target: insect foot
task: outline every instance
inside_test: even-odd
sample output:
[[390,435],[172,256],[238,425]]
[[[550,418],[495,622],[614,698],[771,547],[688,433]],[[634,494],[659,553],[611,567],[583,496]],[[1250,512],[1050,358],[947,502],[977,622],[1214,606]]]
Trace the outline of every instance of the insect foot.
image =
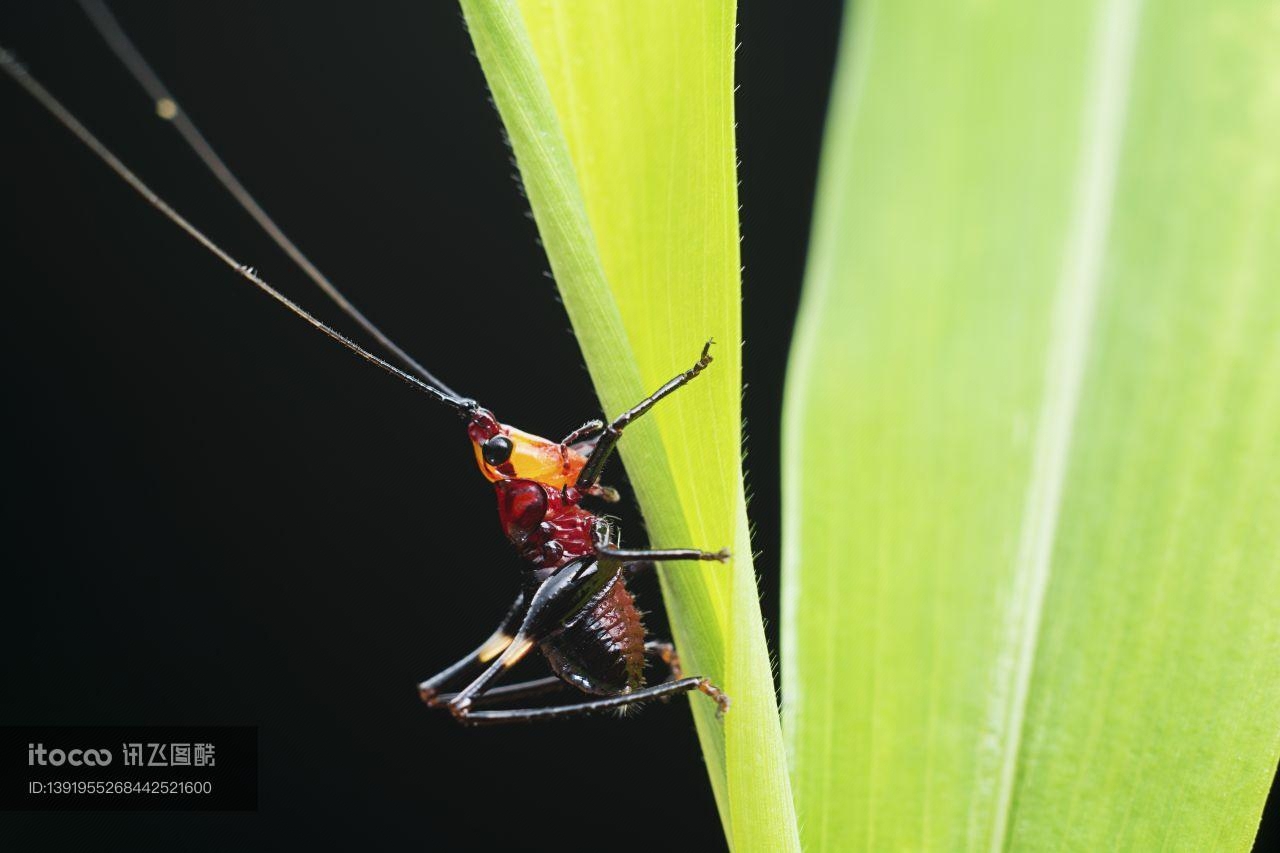
[[731,551],[727,548],[723,548],[714,554],[715,559],[722,563],[727,563],[731,557]]
[[469,698],[463,698],[448,702],[448,708],[453,716],[459,723],[470,724],[469,716],[472,702]]
[[425,682],[419,685],[419,694],[422,701],[429,707],[437,707],[439,703],[437,700],[438,692],[434,687],[428,686]]
[[717,706],[717,710],[716,715],[717,719],[722,719],[729,709],[731,705],[731,700],[725,692],[716,686],[709,679],[705,678],[700,679],[696,689],[708,696],[716,702]]

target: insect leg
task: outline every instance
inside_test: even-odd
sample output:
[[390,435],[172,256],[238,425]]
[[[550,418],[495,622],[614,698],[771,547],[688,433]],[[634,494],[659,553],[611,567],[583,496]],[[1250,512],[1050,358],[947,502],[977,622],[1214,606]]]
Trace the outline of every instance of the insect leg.
[[492,664],[468,685],[445,703],[456,719],[465,722],[472,713],[471,706],[491,689],[488,684],[508,671],[541,641],[581,610],[614,576],[610,571],[600,571],[600,564],[592,558],[582,558],[566,565],[541,584],[531,597],[519,630]]
[[[582,454],[590,456],[597,444],[599,435],[605,428],[605,422],[599,419],[592,419],[576,429],[560,441],[561,452],[567,455],[570,449]],[[620,499],[620,495],[616,489],[596,482],[584,490],[589,494],[610,503],[617,503]]]
[[[491,704],[515,699],[545,695],[572,688],[573,686],[556,675],[513,684],[494,687],[476,697],[475,704]],[[674,644],[666,641],[651,640],[646,642],[644,647],[646,654],[658,658],[668,669],[671,682],[684,678],[679,656]],[[437,703],[446,703],[458,694],[441,694],[437,699]]]
[[699,359],[691,368],[677,375],[644,400],[618,416],[604,428],[588,460],[578,475],[576,486],[585,491],[598,482],[604,465],[619,441],[623,429],[632,421],[647,412],[659,401],[690,381],[706,368],[712,360],[709,351],[713,341],[709,340],[704,346]]
[[634,704],[697,690],[711,697],[718,704],[718,715],[723,715],[730,707],[730,700],[723,692],[704,677],[687,677],[613,696],[565,705],[530,709],[513,709],[478,711],[471,712],[459,719],[464,723],[474,725],[540,721],[624,708]]
[[638,568],[652,565],[653,561],[712,561],[727,562],[731,555],[728,549],[711,552],[689,548],[667,549],[625,549],[620,547],[618,542],[619,534],[616,526],[607,517],[598,517],[592,529],[592,540],[596,555],[604,559],[619,562],[630,568]]
[[[549,676],[544,678],[490,688],[474,696],[473,705],[489,705],[519,699],[536,697],[571,689],[572,685],[557,676]],[[652,640],[645,643],[645,653],[660,660],[667,667],[669,674],[667,681],[677,681],[684,678],[678,653],[671,642]],[[437,695],[436,705],[447,703],[456,697],[456,693]]]
[[435,707],[448,699],[439,695],[440,689],[451,680],[478,672],[481,668],[503,652],[513,640],[515,630],[525,613],[525,595],[520,593],[499,626],[490,637],[470,654],[444,670],[419,684],[419,694],[429,707]]
[[587,490],[587,493],[599,498],[608,503],[618,503],[621,497],[618,491],[611,487],[597,483]]
[[473,713],[471,709],[474,703],[481,700],[490,690],[489,683],[505,673],[525,656],[537,643],[541,636],[531,636],[522,629],[497,659],[474,680],[463,689],[449,698],[444,704],[458,721],[465,722]]
[[576,444],[589,437],[601,432],[605,429],[605,423],[599,419],[592,419],[576,429],[564,438],[560,443],[567,446]]
[[[565,689],[571,689],[572,685],[557,676],[549,676],[543,678],[494,687],[479,694],[473,700],[474,704],[489,704],[549,694]],[[444,704],[456,697],[456,693],[440,695],[437,699],[437,704]]]
[[597,545],[596,554],[602,558],[618,561],[630,565],[641,565],[658,561],[712,561],[727,562],[731,555],[727,548],[716,552],[709,552],[696,549],[624,549],[603,545]]
[[662,641],[651,640],[645,643],[645,652],[658,657],[669,669],[671,681],[683,679],[683,673],[678,653],[673,643]]

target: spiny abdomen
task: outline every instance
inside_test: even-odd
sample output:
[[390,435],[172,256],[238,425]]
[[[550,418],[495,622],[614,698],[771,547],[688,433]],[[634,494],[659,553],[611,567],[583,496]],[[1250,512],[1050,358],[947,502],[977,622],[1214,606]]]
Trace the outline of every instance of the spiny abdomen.
[[645,630],[641,616],[620,572],[586,607],[581,616],[543,641],[541,648],[554,671],[568,682],[589,693],[608,695],[644,687]]

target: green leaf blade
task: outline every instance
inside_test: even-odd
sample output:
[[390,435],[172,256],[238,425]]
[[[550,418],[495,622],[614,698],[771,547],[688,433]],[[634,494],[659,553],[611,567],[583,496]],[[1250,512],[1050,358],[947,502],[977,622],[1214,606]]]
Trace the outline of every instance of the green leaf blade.
[[[1010,844],[1041,845],[1055,831],[1118,847],[1249,848],[1280,753],[1280,528],[1280,292],[1280,174],[1274,153],[1280,141],[1280,64],[1274,48],[1280,38],[1280,11],[1272,4],[1147,4],[1092,360],[1076,429],[1082,452],[1067,484],[1046,607],[1059,617],[1045,624],[1036,667],[1058,675],[1032,687],[1027,718],[1029,741],[1013,800]],[[1090,685],[1088,693],[1063,690],[1070,684]]]
[[833,102],[806,296],[789,378],[785,432],[784,717],[805,844],[810,849],[1078,847],[1248,846],[1277,760],[1280,686],[1276,676],[1280,458],[1275,451],[1279,300],[1272,286],[1278,267],[1274,150],[1280,137],[1274,52],[1276,15],[1262,4],[992,4],[961,6],[869,2],[850,21]]
[[602,403],[609,414],[620,411],[693,363],[707,338],[715,337],[714,362],[704,374],[629,427],[620,447],[655,546],[733,547],[732,564],[672,565],[659,574],[685,672],[708,675],[731,695],[734,705],[722,723],[705,696],[692,696],[695,718],[729,843],[737,849],[796,849],[796,834],[771,674],[755,587],[740,468],[741,320],[732,90],[734,5],[730,2],[687,4],[462,0],[481,63],[510,136],[543,242]]

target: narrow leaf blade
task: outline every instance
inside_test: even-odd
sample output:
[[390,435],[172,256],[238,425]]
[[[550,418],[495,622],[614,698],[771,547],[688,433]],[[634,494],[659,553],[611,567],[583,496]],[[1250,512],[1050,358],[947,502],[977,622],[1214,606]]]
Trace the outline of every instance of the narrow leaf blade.
[[785,435],[784,718],[804,839],[810,849],[1085,847],[1248,847],[1280,752],[1280,527],[1280,290],[1268,285],[1280,270],[1280,176],[1273,153],[1280,143],[1280,62],[1275,4],[1104,1],[1076,4],[870,2],[849,19],[833,102],[805,301],[789,378]]
[[463,2],[479,57],[506,125],[556,279],[606,411],[615,414],[693,363],[707,338],[715,337],[715,362],[703,375],[628,428],[620,447],[655,546],[734,547],[733,564],[674,565],[661,571],[664,595],[686,671],[709,676],[729,692],[735,703],[722,724],[704,696],[691,700],[729,843],[737,849],[796,849],[796,835],[772,680],[752,568],[740,463],[740,295],[732,92],[734,3],[672,4],[661,2]]

